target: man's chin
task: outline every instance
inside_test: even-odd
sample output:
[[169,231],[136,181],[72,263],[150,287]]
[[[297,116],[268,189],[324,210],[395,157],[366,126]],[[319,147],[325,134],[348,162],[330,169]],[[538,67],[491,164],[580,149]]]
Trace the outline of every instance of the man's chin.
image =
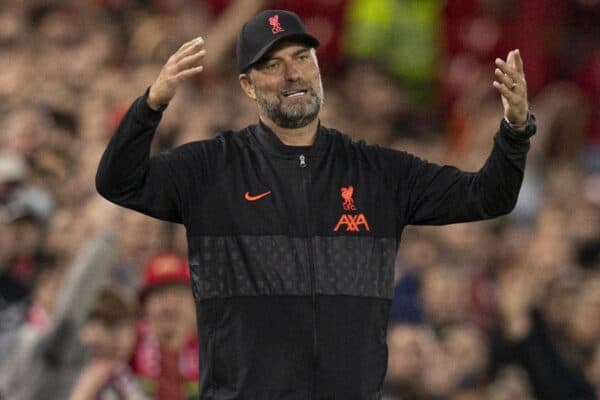
[[320,106],[314,103],[315,99],[310,98],[301,100],[293,100],[281,102],[276,106],[267,107],[268,105],[264,106],[262,111],[266,115],[279,127],[289,129],[296,129],[306,126],[315,120],[318,116],[320,110]]
[[304,127],[308,125],[316,119],[319,113],[310,114],[294,117],[283,118],[279,118],[276,122],[280,127],[290,129],[295,129]]

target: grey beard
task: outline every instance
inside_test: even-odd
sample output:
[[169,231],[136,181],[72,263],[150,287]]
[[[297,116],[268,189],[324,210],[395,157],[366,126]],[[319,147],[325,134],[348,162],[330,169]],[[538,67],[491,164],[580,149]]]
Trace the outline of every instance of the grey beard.
[[283,106],[281,101],[278,99],[270,101],[256,92],[258,105],[269,118],[277,125],[283,128],[292,129],[303,127],[307,125],[315,119],[319,113],[323,100],[321,95],[311,92],[312,95],[308,104],[296,104],[289,106]]

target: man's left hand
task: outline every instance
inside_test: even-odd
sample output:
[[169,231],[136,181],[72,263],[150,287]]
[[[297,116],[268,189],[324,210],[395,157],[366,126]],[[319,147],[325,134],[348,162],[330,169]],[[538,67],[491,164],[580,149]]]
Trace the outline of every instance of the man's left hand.
[[500,93],[503,105],[505,118],[516,131],[525,131],[529,109],[527,97],[527,89],[522,60],[518,49],[509,52],[506,61],[499,58],[495,61],[496,65],[495,74],[496,79],[493,83],[494,88]]

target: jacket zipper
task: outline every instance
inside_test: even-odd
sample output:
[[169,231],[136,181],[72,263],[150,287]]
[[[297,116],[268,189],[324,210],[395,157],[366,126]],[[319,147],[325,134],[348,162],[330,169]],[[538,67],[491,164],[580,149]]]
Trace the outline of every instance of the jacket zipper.
[[310,227],[310,208],[308,192],[309,194],[309,177],[307,168],[306,157],[303,155],[299,155],[299,165],[301,169],[302,185],[306,209],[306,230],[308,237],[306,240],[307,246],[307,259],[309,266],[311,293],[313,313],[313,365],[315,368],[313,375],[313,399],[316,395],[316,381],[315,376],[318,363],[318,345],[317,328],[318,312],[316,300],[316,289],[314,260],[313,256],[314,252]]

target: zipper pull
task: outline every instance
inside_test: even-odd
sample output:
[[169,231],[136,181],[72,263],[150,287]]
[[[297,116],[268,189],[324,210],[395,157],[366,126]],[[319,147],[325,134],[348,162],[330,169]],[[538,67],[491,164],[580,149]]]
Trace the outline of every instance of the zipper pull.
[[306,163],[305,156],[304,155],[300,155],[299,158],[300,163],[300,167],[302,168],[306,167],[307,164]]

